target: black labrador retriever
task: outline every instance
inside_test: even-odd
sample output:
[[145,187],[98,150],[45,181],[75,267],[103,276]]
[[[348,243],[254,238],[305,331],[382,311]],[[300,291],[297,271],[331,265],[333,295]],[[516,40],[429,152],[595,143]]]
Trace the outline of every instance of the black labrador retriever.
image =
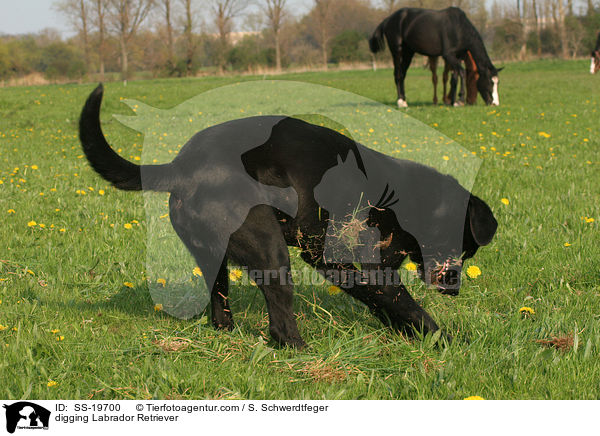
[[396,159],[370,149],[333,130],[288,117],[264,116],[234,120],[205,129],[192,137],[171,163],[159,165],[138,165],[121,158],[105,140],[99,118],[103,89],[101,84],[87,99],[80,118],[80,140],[90,165],[106,180],[122,190],[148,190],[170,192],[169,215],[173,227],[202,270],[211,294],[211,316],[215,328],[232,329],[233,319],[228,302],[228,261],[242,265],[264,293],[269,315],[271,337],[279,343],[300,347],[305,344],[298,330],[293,310],[293,289],[288,246],[299,247],[304,261],[313,266],[329,280],[366,305],[374,315],[387,325],[410,334],[417,330],[432,332],[439,329],[429,314],[418,305],[399,281],[397,271],[407,256],[417,265],[421,278],[444,293],[455,295],[459,292],[462,260],[472,257],[480,246],[488,245],[498,225],[488,205],[467,191],[452,177],[415,162]]

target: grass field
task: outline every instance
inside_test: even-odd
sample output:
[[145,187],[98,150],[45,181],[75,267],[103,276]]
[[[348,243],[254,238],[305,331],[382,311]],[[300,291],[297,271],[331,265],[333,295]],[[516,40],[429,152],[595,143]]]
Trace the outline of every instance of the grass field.
[[[330,295],[326,287],[297,286],[296,310],[301,332],[310,347],[301,351],[277,347],[270,341],[264,300],[257,288],[233,283],[230,295],[237,326],[233,332],[214,331],[204,316],[182,321],[155,310],[145,280],[145,219],[142,195],[114,190],[94,174],[83,157],[77,137],[77,116],[92,84],[0,89],[0,398],[59,399],[462,399],[475,394],[486,399],[600,399],[600,176],[600,78],[589,75],[587,61],[541,61],[509,65],[500,75],[500,107],[449,108],[431,105],[430,75],[414,66],[407,80],[408,114],[443,133],[484,160],[472,191],[491,205],[500,226],[494,241],[466,264],[480,267],[481,276],[464,280],[459,297],[445,297],[418,284],[409,289],[438,323],[456,337],[450,345],[435,346],[431,337],[411,341],[383,327],[359,304],[344,295]],[[133,114],[119,99],[131,97],[160,108],[169,108],[211,88],[263,77],[233,77],[151,81],[107,84],[102,116],[107,139],[127,157],[140,154],[142,138],[113,119],[112,114]],[[395,91],[390,70],[291,74],[278,77],[341,88],[387,104],[395,111]],[[533,308],[533,316],[519,313],[522,306]],[[380,149],[391,154],[394,145],[384,144]],[[554,347],[537,342],[554,339]]]

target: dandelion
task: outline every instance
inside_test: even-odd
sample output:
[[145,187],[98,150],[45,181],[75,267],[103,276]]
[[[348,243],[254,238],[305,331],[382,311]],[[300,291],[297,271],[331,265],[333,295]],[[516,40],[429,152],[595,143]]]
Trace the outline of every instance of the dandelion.
[[124,226],[125,229],[132,229],[132,224],[130,223],[125,223]]
[[330,287],[329,285],[328,291],[329,295],[337,295],[341,293],[342,291],[339,287],[332,285]]
[[4,330],[8,329],[8,326],[5,326],[0,324],[0,331],[4,331]]
[[202,277],[203,274],[200,268],[199,267],[195,267],[192,272],[193,275],[198,277]]
[[592,223],[596,220],[594,218],[588,217],[583,217],[582,219],[587,223]]
[[36,221],[32,220],[27,223],[28,227],[33,227],[37,225]]
[[468,267],[466,273],[469,278],[474,279],[481,275],[481,271],[479,267],[474,265],[472,265]]
[[501,203],[505,205],[509,205],[510,202],[509,201],[507,198],[503,198],[499,201],[501,201]]
[[133,283],[129,282],[124,282],[124,286],[129,287],[127,288],[132,288],[134,287]]
[[470,396],[463,399],[465,400],[484,400],[484,398],[480,396],[474,395],[476,396]]
[[448,161],[449,159],[450,158],[446,155],[445,154],[442,158],[443,160]]
[[98,192],[98,194],[102,196],[105,195],[105,191],[102,189],[101,188]]
[[230,280],[235,282],[241,278],[243,274],[241,270],[236,268],[231,270],[229,276]]
[[57,329],[54,329],[50,331],[52,334],[55,334],[59,332],[61,330]]
[[568,243],[570,242],[566,242],[562,245],[564,245],[564,247],[569,247],[573,244]]
[[404,266],[406,270],[411,271],[416,271],[417,269],[417,268],[416,264],[412,262],[409,262]]
[[519,309],[519,313],[523,314],[526,316],[535,314],[535,311],[530,307],[524,306]]
[[61,335],[62,336],[57,336],[56,339],[58,341],[63,341],[65,337]]
[[8,209],[7,213],[10,214],[14,214],[16,213],[14,209]]
[[155,304],[154,309],[155,312],[158,312],[163,310],[163,305],[159,303],[160,304]]
[[38,169],[38,166],[34,164],[35,165],[31,165],[31,169],[36,170]]
[[551,136],[551,135],[545,132],[541,131],[537,133],[539,134],[539,136],[546,138],[552,137]]
[[164,288],[166,284],[166,280],[163,278],[159,278],[158,280],[157,278],[157,283],[161,284]]
[[50,387],[54,387],[58,385],[59,384],[55,381],[52,380],[48,381],[47,386]]

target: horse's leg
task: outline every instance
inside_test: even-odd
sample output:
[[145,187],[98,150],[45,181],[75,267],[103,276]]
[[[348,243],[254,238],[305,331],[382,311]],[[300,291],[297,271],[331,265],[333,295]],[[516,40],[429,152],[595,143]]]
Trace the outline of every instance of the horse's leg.
[[397,101],[398,107],[402,108],[407,106],[404,87],[404,80],[409,66],[413,56],[414,52],[407,51],[406,49],[399,48],[396,53],[394,57],[394,73],[397,90],[398,99]]
[[[465,73],[462,67],[461,62],[454,54],[444,55],[444,58],[449,65],[452,70],[451,82],[450,95],[450,102],[455,106],[460,106],[464,105],[464,97],[465,91],[464,87],[465,79]],[[456,101],[456,87],[459,76],[461,81],[460,89],[458,97],[458,101]]]
[[436,56],[430,56],[428,61],[429,67],[432,73],[433,93],[433,105],[437,105],[438,101],[437,96],[437,86],[438,80],[437,73],[438,57]]
[[450,72],[450,68],[449,64],[446,62],[444,63],[443,82],[443,100],[444,104],[449,105],[451,104],[450,99],[447,88],[448,78]]

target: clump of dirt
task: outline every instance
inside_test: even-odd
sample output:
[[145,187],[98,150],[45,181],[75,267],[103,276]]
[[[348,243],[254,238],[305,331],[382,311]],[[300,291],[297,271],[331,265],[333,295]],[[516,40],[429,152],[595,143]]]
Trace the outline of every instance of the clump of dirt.
[[188,348],[190,344],[189,340],[166,339],[157,340],[153,341],[154,344],[166,352],[177,352],[182,351]]
[[550,339],[543,339],[535,340],[539,344],[551,348],[555,348],[563,351],[567,351],[573,348],[574,343],[572,333],[567,335],[558,336],[558,337],[554,336]]

